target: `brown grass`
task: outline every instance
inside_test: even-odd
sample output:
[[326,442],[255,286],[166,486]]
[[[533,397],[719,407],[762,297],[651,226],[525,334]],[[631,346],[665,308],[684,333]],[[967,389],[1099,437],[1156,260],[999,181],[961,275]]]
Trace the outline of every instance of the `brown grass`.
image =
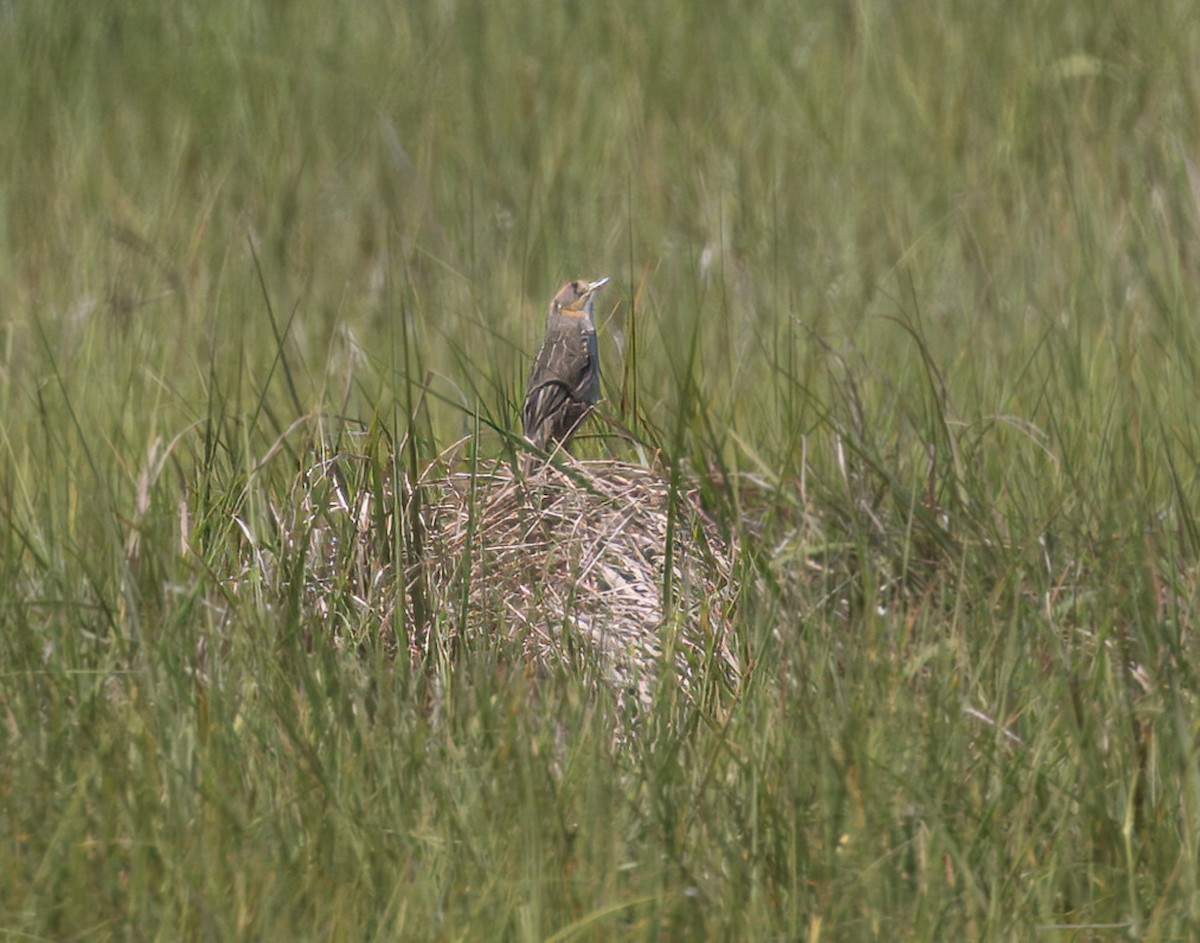
[[[291,493],[274,508],[284,552],[295,556],[303,548],[301,604],[307,625],[321,627],[337,645],[365,643],[364,624],[394,654],[406,648],[414,664],[454,658],[464,644],[500,642],[539,670],[563,665],[610,684],[628,707],[647,708],[658,685],[672,677],[687,700],[700,699],[699,678],[714,680],[726,691],[737,685],[742,669],[730,643],[731,618],[738,594],[734,568],[737,551],[701,507],[696,488],[687,482],[676,486],[659,470],[610,461],[568,461],[525,478],[501,462],[473,471],[436,464],[424,468],[414,489],[407,476],[362,455],[341,451],[318,459],[297,478]],[[273,554],[259,554],[269,582],[278,567]]]

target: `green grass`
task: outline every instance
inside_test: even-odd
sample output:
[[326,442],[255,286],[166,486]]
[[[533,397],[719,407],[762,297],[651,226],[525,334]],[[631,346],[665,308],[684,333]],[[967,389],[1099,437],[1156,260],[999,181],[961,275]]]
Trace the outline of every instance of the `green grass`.
[[[694,2],[575,4],[90,3],[66,4],[0,2],[0,721],[0,932],[15,939],[378,939],[1181,940],[1200,936],[1200,703],[1197,674],[1200,237],[1200,34],[1192,4]],[[390,659],[350,606],[336,614],[349,646],[303,604],[300,553],[281,544],[271,510],[289,496],[310,444],[361,421],[374,448],[420,466],[464,436],[463,455],[505,455],[546,301],[565,277],[614,276],[599,305],[607,410],[680,469],[705,474],[708,501],[746,551],[736,641],[749,672],[735,699],[701,713],[664,691],[636,747],[613,747],[619,709],[571,670],[532,679],[502,645],[482,641],[421,667]],[[637,458],[617,437],[592,437],[584,452]],[[250,550],[267,545],[282,561],[273,580],[253,565]]]

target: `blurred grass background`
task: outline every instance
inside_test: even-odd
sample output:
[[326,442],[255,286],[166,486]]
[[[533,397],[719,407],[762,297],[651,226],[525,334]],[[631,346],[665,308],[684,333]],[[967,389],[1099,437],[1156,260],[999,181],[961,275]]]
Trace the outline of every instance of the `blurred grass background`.
[[[0,365],[0,930],[20,939],[1188,939],[1200,932],[1195,608],[1197,604],[1197,260],[1200,231],[1200,33],[1192,4],[786,2],[539,4],[245,2],[52,4],[6,0],[0,13]],[[750,559],[737,631],[750,672],[729,709],[613,751],[614,706],[572,676],[532,680],[484,645],[441,673],[433,711],[428,680],[370,647],[354,655],[317,643],[294,598],[244,572],[248,537],[270,531],[269,505],[295,478],[306,439],[348,416],[428,459],[481,428],[461,449],[503,455],[548,298],[566,277],[614,276],[599,305],[608,412],[696,474]],[[610,437],[584,451],[633,459],[631,447]]]

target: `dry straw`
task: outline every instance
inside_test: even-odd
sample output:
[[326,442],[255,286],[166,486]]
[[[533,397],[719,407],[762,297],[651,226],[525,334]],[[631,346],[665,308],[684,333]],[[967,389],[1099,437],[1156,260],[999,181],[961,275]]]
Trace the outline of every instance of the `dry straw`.
[[406,647],[415,664],[453,658],[462,645],[500,640],[538,669],[564,666],[612,685],[628,707],[647,707],[659,685],[673,676],[685,698],[694,701],[736,686],[742,672],[731,642],[731,619],[737,596],[734,572],[736,550],[700,506],[697,489],[649,468],[608,461],[567,461],[524,478],[500,462],[486,469],[454,470],[439,464],[425,468],[415,486],[393,465],[343,451],[316,460],[298,479],[287,505],[275,509],[286,549],[305,552],[303,603],[342,645],[372,631],[396,652]]

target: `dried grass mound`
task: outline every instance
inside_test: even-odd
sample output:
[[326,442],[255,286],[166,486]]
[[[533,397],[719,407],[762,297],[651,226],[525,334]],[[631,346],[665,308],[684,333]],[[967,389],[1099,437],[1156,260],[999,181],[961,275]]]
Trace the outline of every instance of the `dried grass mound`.
[[304,602],[343,643],[350,626],[374,625],[385,640],[403,639],[414,661],[453,655],[464,639],[497,638],[513,644],[533,666],[570,665],[612,684],[624,700],[647,706],[665,670],[671,672],[687,698],[703,697],[701,681],[727,689],[737,684],[741,668],[731,648],[730,625],[736,598],[735,552],[700,506],[695,487],[674,485],[657,470],[608,461],[567,463],[521,478],[505,464],[474,473],[430,466],[414,488],[405,475],[381,471],[368,460],[343,453],[320,460],[299,479],[292,503],[298,515],[276,515],[292,547],[306,545]]

